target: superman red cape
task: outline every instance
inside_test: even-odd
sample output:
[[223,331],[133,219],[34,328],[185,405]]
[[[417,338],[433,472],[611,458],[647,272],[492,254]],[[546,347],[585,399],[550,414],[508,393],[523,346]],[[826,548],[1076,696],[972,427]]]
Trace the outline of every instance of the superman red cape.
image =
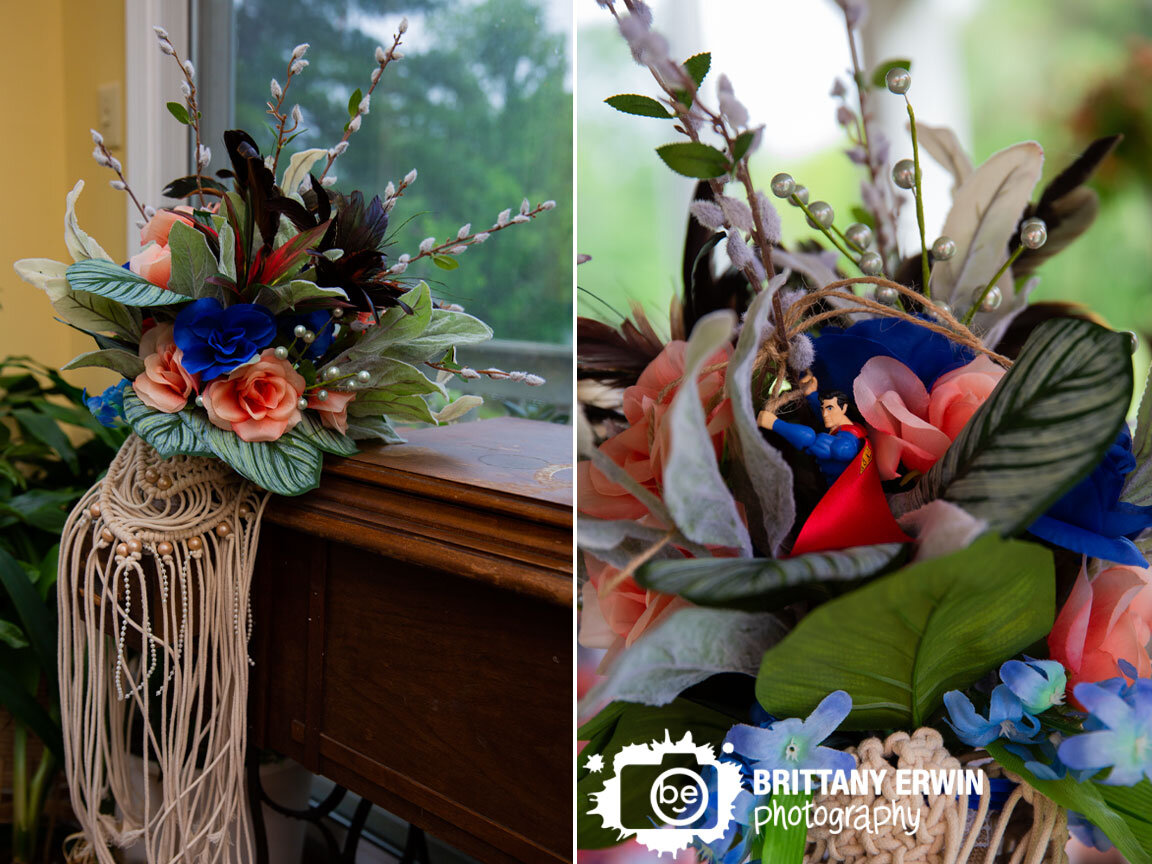
[[828,490],[807,519],[790,553],[790,557],[811,553],[844,549],[852,547],[895,542],[911,542],[911,538],[902,531],[891,513],[876,467],[871,446],[862,427],[854,424],[840,427],[835,432],[847,431],[864,440],[860,452]]

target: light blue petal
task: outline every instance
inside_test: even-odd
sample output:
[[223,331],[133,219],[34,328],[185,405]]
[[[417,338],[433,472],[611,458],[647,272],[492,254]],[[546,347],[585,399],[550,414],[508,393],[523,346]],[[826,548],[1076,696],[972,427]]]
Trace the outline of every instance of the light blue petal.
[[836,773],[850,774],[856,767],[856,760],[851,754],[831,748],[822,746],[816,748],[803,768],[811,770],[830,770]]
[[1025,703],[1033,703],[1047,687],[1049,681],[1041,673],[1029,664],[1015,660],[1010,660],[1001,665],[1000,676],[1005,685],[1020,699]]
[[1005,685],[999,685],[992,691],[988,722],[997,725],[1006,720],[1014,722],[1020,720],[1024,713],[1023,705],[1020,699]]
[[1124,738],[1111,730],[1085,733],[1071,737],[1062,742],[1058,750],[1059,759],[1072,770],[1100,769],[1114,765],[1125,758]]
[[780,746],[778,735],[774,734],[771,730],[745,724],[739,724],[731,728],[725,738],[725,742],[733,745],[735,754],[750,761],[759,761],[774,755]]
[[851,711],[852,705],[851,695],[841,689],[827,695],[803,723],[803,734],[813,746],[823,741],[837,729]]
[[1133,718],[1132,710],[1120,695],[1090,683],[1079,683],[1074,689],[1075,697],[1091,714],[1108,728],[1115,729],[1130,725]]

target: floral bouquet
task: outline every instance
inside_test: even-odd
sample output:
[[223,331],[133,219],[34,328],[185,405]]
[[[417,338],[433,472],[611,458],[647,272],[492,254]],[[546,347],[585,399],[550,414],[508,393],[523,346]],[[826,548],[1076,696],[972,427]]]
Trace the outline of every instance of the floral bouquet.
[[127,193],[142,216],[141,251],[122,267],[77,225],[75,206],[82,182],[67,197],[65,242],[74,264],[29,258],[16,263],[18,274],[47,293],[60,320],[91,335],[99,348],[74,359],[65,369],[98,366],[118,371],[126,379],[88,403],[106,423],[122,418],[165,459],[178,454],[219,458],[260,488],[293,496],[318,485],[323,454],[352,455],[358,440],[401,441],[392,422],[447,423],[481,402],[468,394],[446,404],[445,381],[490,375],[539,385],[543,379],[527,373],[468,369],[455,361],[455,347],[490,339],[491,328],[455,305],[434,300],[427,285],[404,275],[409,266],[424,258],[446,270],[455,269],[458,255],[511,225],[527,222],[555,205],[550,201],[503,211],[489,229],[474,231],[468,223],[449,239],[426,238],[414,254],[388,255],[390,213],[417,177],[415,170],[368,201],[362,192],[335,193],[329,171],[369,112],[372,94],[387,66],[399,57],[403,25],[388,49],[379,48],[367,91],[355,90],[341,140],[331,148],[288,153],[286,148],[303,129],[304,112],[286,101],[292,82],[307,68],[307,43],[293,49],[284,85],[273,78],[268,109],[275,138],[267,156],[244,130],[227,131],[223,139],[232,168],[205,175],[212,153],[202,142],[194,66],[181,60],[163,28],[156,28],[160,49],[180,64],[184,100],[166,106],[176,120],[190,127],[195,140],[197,173],[170,182],[163,194],[189,204],[157,210],[139,202],[99,133],[93,131],[95,161],[116,173],[112,186]]
[[[1099,200],[1085,184],[1119,138],[1097,140],[1037,193],[1044,153],[1034,141],[1009,146],[975,167],[950,130],[917,122],[906,60],[863,69],[855,42],[862,4],[839,0],[852,50],[851,80],[832,89],[852,159],[865,174],[851,224],[786,172],[772,176],[769,195],[753,179],[748,159],[774,127],[755,126],[727,77],[720,77],[714,107],[701,96],[710,55],[675,61],[640,0],[599,0],[656,84],[655,95],[617,94],[607,104],[682,136],[656,152],[673,172],[699,179],[685,240],[683,294],[673,302],[667,336],[638,308],[618,326],[581,318],[577,329],[585,461],[578,463],[578,533],[584,570],[579,642],[604,651],[597,682],[582,700],[577,812],[579,846],[602,849],[631,836],[661,854],[691,847],[706,861],[1062,861],[1068,829],[1093,846],[1115,845],[1131,863],[1152,861],[1152,569],[1152,397],[1145,391],[1134,440],[1126,420],[1133,397],[1132,334],[1112,332],[1082,306],[1029,302],[1039,266],[1089,228]],[[836,784],[855,769],[961,769],[979,774],[977,786],[904,788],[896,779],[870,789]],[[953,204],[939,237],[928,234],[922,201],[921,161],[928,154],[954,174]],[[886,142],[873,120],[876,101],[900,98],[908,109],[908,140]],[[816,238],[784,244],[774,198],[801,209]],[[916,210],[920,243],[908,251],[897,244],[896,218],[908,195]],[[869,815],[849,826],[833,817],[855,811]],[[798,818],[778,819],[776,806],[800,808]],[[791,780],[794,772],[821,776],[814,786]],[[889,165],[889,149],[908,155]]]

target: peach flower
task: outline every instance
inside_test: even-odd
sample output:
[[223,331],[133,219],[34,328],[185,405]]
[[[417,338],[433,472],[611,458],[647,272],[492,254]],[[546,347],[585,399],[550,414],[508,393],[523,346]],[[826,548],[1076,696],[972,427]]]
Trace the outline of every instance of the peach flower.
[[901,461],[907,469],[925,472],[943,455],[973,414],[989,396],[1006,371],[982,355],[971,362],[937,378],[929,394],[920,378],[899,360],[885,356],[873,356],[864,366],[854,382],[854,395],[857,409],[875,432],[871,437],[880,474],[884,480],[896,478]]
[[167,288],[171,273],[171,256],[169,248],[165,245],[150,244],[129,259],[129,269],[133,272],[157,286]]
[[141,230],[140,241],[143,246],[153,242],[160,246],[166,246],[168,242],[168,237],[174,222],[181,221],[189,225],[193,223],[193,208],[186,205],[180,205],[172,210],[163,209],[158,211]]
[[203,395],[204,406],[212,423],[220,428],[232,431],[246,442],[275,441],[300,421],[301,413],[297,403],[307,384],[288,361],[276,357],[273,348],[264,351],[256,361],[237,367],[224,379],[219,379],[209,384]]
[[649,629],[677,610],[692,605],[681,598],[643,589],[630,577],[621,581],[618,577],[619,570],[585,553],[585,561],[589,578],[582,588],[582,605],[578,642],[585,647],[609,649],[599,668],[602,673],[624,649],[630,646]]
[[175,413],[184,409],[190,396],[199,388],[199,376],[189,374],[182,366],[183,351],[173,342],[173,324],[158,324],[144,334],[139,347],[139,356],[144,359],[145,371],[138,375],[133,382],[133,389],[142,402],[149,407],[165,413]]
[[1105,569],[1090,581],[1082,570],[1048,637],[1050,656],[1064,665],[1068,672],[1068,694],[1080,682],[1094,683],[1121,675],[1118,660],[1126,660],[1135,667],[1140,677],[1152,676],[1152,666],[1147,647],[1152,636],[1152,569],[1122,566]]
[[[669,431],[662,422],[677,392],[684,372],[685,341],[671,341],[648,366],[635,384],[624,391],[622,408],[630,427],[601,444],[599,449],[628,472],[630,476],[655,494],[660,495],[664,464],[670,444]],[[611,481],[589,461],[577,465],[578,505],[580,512],[604,519],[637,519],[647,514],[647,508],[623,488]],[[725,433],[732,420],[731,404],[723,395],[726,367],[710,368],[727,362],[731,352],[729,345],[708,360],[698,380],[701,401],[705,412],[708,430],[717,455],[721,452]]]
[[313,392],[308,395],[308,407],[319,412],[323,425],[335,430],[342,435],[346,434],[348,425],[347,412],[347,406],[355,397],[356,393],[344,391],[329,391],[328,399],[320,401]]

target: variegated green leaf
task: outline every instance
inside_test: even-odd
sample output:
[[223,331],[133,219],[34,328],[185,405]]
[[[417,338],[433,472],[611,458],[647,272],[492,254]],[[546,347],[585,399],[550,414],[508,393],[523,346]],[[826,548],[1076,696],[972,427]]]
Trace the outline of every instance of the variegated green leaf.
[[1133,380],[1129,337],[1084,320],[1063,318],[1046,321],[1034,330],[1015,363],[944,454],[911,492],[893,499],[894,509],[905,513],[939,497],[954,503],[1004,536],[1023,531],[1100,462],[1125,418],[1131,399]]
[[349,418],[347,436],[355,440],[376,440],[391,444],[399,444],[407,441],[395,429],[387,417],[369,417]]
[[82,291],[69,290],[53,302],[53,308],[63,321],[86,332],[97,333],[112,333],[126,340],[139,343],[142,333],[142,315],[138,309],[98,295]]
[[144,371],[144,362],[138,355],[124,350],[114,349],[106,349],[83,353],[61,367],[62,371],[88,367],[98,367],[111,369],[130,379],[134,378]]
[[110,261],[91,259],[77,262],[67,268],[67,278],[73,290],[87,292],[131,306],[142,307],[169,305],[188,302],[189,296],[157,286],[140,276]]
[[198,430],[211,451],[244,477],[262,488],[277,494],[295,496],[316,488],[320,481],[323,453],[315,444],[303,435],[290,430],[273,442],[245,442],[232,432],[211,425],[205,417],[202,430]]
[[308,412],[303,412],[301,421],[294,427],[293,431],[302,436],[322,451],[341,456],[349,456],[358,452],[356,445],[350,438],[324,426],[314,413]]
[[903,555],[904,544],[892,543],[811,554],[786,559],[698,558],[649,562],[635,576],[641,586],[666,594],[678,595],[697,605],[771,611],[801,598],[827,596],[842,593],[856,586],[863,580],[897,563]]
[[199,439],[192,424],[189,423],[185,415],[193,413],[188,409],[183,412],[170,414],[158,411],[145,405],[129,386],[124,392],[124,406],[126,419],[136,434],[153,447],[162,458],[169,458],[175,455],[213,456],[212,452]]

